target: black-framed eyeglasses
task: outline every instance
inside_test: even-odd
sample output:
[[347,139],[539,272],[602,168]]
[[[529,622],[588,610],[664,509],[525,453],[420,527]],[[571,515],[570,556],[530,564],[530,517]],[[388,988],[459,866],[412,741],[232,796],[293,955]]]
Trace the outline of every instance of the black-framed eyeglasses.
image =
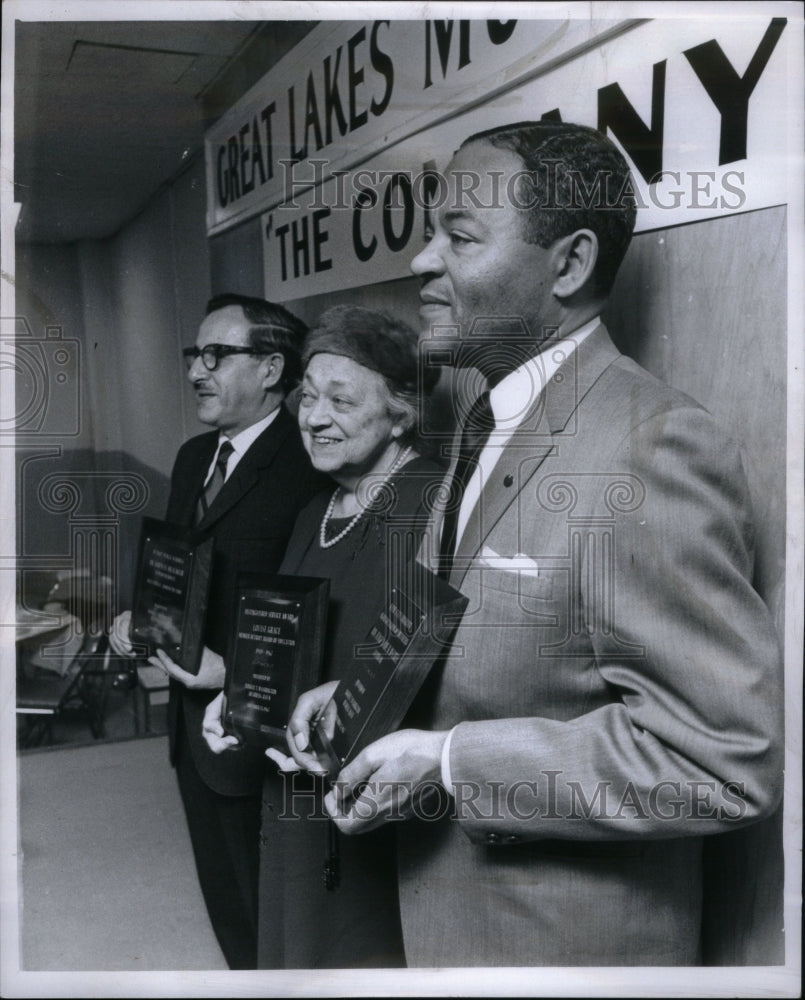
[[196,346],[184,348],[182,352],[188,371],[199,356],[205,368],[209,371],[215,371],[221,359],[225,357],[244,354],[265,356],[267,352],[254,349],[250,347],[210,343],[200,349]]

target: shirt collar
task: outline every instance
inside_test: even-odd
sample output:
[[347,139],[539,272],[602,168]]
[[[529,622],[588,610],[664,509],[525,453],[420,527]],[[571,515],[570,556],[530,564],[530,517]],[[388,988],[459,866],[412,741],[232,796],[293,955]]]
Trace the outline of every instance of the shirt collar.
[[[494,415],[496,430],[514,429],[520,424],[545,386],[557,370],[580,344],[600,324],[600,317],[596,317],[557,340],[545,345],[541,351],[506,376],[490,390],[490,404]],[[552,346],[561,345],[561,350],[550,350]]]
[[218,448],[224,440],[229,440],[234,450],[240,458],[263,432],[274,420],[279,413],[280,407],[278,406],[268,415],[237,434],[230,438],[222,431],[219,435]]

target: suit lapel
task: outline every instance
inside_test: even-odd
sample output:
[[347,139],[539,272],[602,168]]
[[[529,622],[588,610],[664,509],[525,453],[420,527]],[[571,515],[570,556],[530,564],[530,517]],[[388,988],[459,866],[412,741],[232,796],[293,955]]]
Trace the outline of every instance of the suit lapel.
[[171,522],[187,527],[194,526],[198,500],[207,471],[217,448],[218,432],[214,431],[202,435],[188,443],[188,451],[182,453],[181,464],[174,473],[174,480],[166,517]]
[[[577,432],[576,416],[579,405],[601,375],[619,355],[604,326],[600,324],[559,367],[503,450],[471,513],[457,548],[450,582],[453,586],[460,587],[473,558],[477,556],[487,536],[525,489],[548,456],[559,452],[562,434]],[[562,350],[562,340],[552,350]]]
[[556,450],[542,407],[537,407],[518,428],[518,432],[504,449],[471,512],[457,547],[450,582],[455,586],[459,586],[465,575],[472,559],[481,549],[484,539],[516,500],[549,454]]
[[197,526],[200,531],[207,531],[230,510],[258,483],[261,471],[272,462],[278,450],[287,437],[294,425],[293,419],[284,406],[281,406],[278,415],[249,448],[221,489],[205,515]]
[[[433,505],[432,514],[424,531],[417,558],[419,562],[434,573],[438,573],[439,567],[439,554],[440,540],[444,511],[438,496]],[[448,487],[452,476],[453,462],[442,483],[443,488]]]
[[[571,417],[575,418],[580,403],[608,367],[621,356],[603,324],[599,324],[560,367],[556,371],[545,392],[545,413],[551,433],[556,434],[572,429],[568,427]],[[562,349],[560,341],[556,349]]]

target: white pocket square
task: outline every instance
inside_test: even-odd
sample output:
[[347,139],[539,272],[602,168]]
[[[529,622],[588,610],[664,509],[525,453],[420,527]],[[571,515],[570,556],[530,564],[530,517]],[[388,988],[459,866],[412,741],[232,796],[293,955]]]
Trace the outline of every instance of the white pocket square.
[[490,547],[484,544],[479,561],[482,567],[518,573],[528,576],[539,577],[539,568],[536,560],[522,553],[518,553],[510,557],[502,556]]

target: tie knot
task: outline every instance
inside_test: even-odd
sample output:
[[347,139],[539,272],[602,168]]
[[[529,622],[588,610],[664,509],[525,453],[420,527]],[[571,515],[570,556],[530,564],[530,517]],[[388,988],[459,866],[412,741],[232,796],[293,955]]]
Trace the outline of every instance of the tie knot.
[[229,458],[234,450],[233,446],[229,440],[225,440],[221,444],[218,451],[218,455],[216,461],[216,466],[225,474]]

